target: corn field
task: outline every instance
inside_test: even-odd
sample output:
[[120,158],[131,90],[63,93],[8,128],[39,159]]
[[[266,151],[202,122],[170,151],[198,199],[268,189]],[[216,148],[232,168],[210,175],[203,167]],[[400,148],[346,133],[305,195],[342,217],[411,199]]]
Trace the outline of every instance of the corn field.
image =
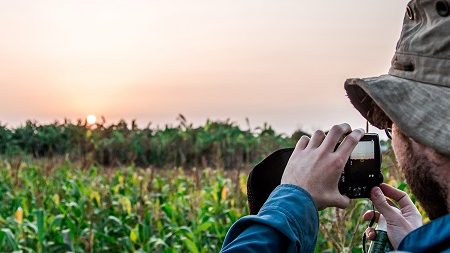
[[196,127],[186,121],[184,115],[179,115],[177,126],[151,127],[151,123],[144,128],[139,128],[134,120],[129,124],[123,120],[115,124],[105,125],[105,120],[94,125],[89,125],[81,119],[74,123],[67,120],[61,123],[41,124],[28,120],[24,125],[11,129],[4,125],[0,124],[0,154],[8,157],[17,156],[31,156],[35,158],[50,158],[60,156],[64,156],[73,161],[82,161],[84,167],[89,167],[94,164],[117,167],[132,164],[141,167],[155,166],[160,167],[219,167],[227,169],[232,169],[255,163],[271,152],[279,148],[293,146],[304,133],[300,129],[290,136],[278,134],[268,124],[252,129],[242,129],[235,123],[229,120],[223,121],[215,121],[207,120],[204,125]]
[[[154,130],[123,126],[104,127],[100,125],[92,129],[80,124],[64,123],[41,126],[31,122],[20,128],[10,130],[4,127],[1,139],[0,182],[0,252],[218,252],[228,229],[236,220],[248,213],[246,190],[246,182],[249,169],[262,157],[279,147],[290,146],[299,138],[298,134],[289,137],[277,134],[267,125],[252,132],[241,130],[231,122],[209,122],[204,126],[195,128],[182,121],[180,126]],[[366,225],[361,221],[361,215],[370,208],[368,200],[356,200],[345,210],[330,208],[320,212],[320,231],[315,252],[362,252],[361,237]],[[383,157],[383,170],[386,182],[403,190],[409,191],[395,163],[392,152],[389,146]],[[189,151],[202,143],[201,136],[220,132],[214,139],[209,140],[197,151]],[[47,134],[50,128],[68,138],[68,144],[63,143],[64,138],[53,140]],[[100,156],[109,148],[115,158],[109,157],[107,162]],[[71,127],[82,133],[74,135],[68,133]],[[69,147],[75,135],[80,141]],[[267,145],[264,150],[252,150],[261,145]],[[195,156],[198,151],[197,162],[187,161]],[[171,150],[178,154],[166,157]],[[254,140],[253,144],[242,144],[248,140]],[[238,153],[239,159],[232,157],[233,152]],[[120,142],[110,141],[119,136]],[[138,140],[143,142],[133,146]],[[146,141],[156,141],[146,145]],[[140,153],[141,148],[148,151]],[[219,141],[219,136],[225,137]]]
[[108,251],[119,252],[214,252],[219,250],[223,239],[230,225],[247,211],[245,195],[245,175],[235,175],[236,184],[221,171],[208,169],[186,171],[178,169],[162,173],[151,169],[119,168],[113,170],[94,167],[86,170],[77,169],[75,165],[68,163],[50,168],[45,163],[41,166],[3,163],[0,178],[0,228],[0,247],[3,251],[44,252],[104,252]]

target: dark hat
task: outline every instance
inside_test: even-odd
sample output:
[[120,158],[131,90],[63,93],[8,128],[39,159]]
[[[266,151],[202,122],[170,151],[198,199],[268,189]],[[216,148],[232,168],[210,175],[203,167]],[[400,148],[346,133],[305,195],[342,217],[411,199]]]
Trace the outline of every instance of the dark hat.
[[270,155],[253,168],[249,175],[247,183],[247,189],[248,201],[250,209],[250,214],[257,214],[273,190],[280,184],[283,173],[291,155],[295,148],[287,148],[276,151]]
[[350,101],[361,114],[373,125],[382,129],[390,127],[393,121],[402,132],[415,140],[444,154],[450,155],[450,2],[446,0],[413,0],[408,4],[404,20],[402,32],[396,48],[396,52],[392,60],[391,67],[388,74],[377,77],[360,79],[348,79],[345,83],[345,88]]

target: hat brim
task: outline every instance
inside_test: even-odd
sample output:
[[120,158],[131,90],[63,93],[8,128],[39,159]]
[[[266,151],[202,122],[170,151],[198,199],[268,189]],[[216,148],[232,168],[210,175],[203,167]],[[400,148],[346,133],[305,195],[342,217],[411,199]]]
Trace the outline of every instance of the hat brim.
[[355,107],[372,125],[382,129],[390,126],[394,122],[399,129],[414,140],[425,145],[433,148],[443,154],[450,155],[450,88],[405,79],[390,75],[383,75],[383,76],[361,79],[348,79],[345,84],[345,89],[350,100]]
[[256,215],[260,210],[269,197],[273,190],[279,185],[286,166],[295,148],[286,148],[275,151],[271,154],[253,168],[249,175],[247,183],[247,193],[250,210],[250,214]]

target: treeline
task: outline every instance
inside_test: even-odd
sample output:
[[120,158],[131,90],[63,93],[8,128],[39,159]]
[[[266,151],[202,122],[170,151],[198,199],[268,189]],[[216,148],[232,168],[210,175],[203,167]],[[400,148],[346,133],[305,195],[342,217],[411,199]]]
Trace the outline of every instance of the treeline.
[[244,130],[235,123],[229,120],[223,121],[215,121],[207,120],[203,126],[195,127],[181,115],[178,118],[178,124],[174,126],[167,125],[162,128],[153,128],[149,125],[144,128],[139,128],[134,120],[129,123],[122,120],[115,124],[107,125],[104,122],[89,126],[83,119],[74,123],[68,120],[43,125],[33,121],[27,121],[23,126],[12,129],[0,124],[0,155],[7,157],[17,157],[30,156],[34,158],[50,158],[63,156],[71,160],[79,160],[85,164],[98,164],[106,166],[134,165],[139,166],[171,167],[175,166],[190,167],[221,167],[226,169],[243,167],[258,161],[271,152],[281,147],[292,147],[304,132],[298,130],[291,136],[287,136],[276,133],[268,124],[252,129]]

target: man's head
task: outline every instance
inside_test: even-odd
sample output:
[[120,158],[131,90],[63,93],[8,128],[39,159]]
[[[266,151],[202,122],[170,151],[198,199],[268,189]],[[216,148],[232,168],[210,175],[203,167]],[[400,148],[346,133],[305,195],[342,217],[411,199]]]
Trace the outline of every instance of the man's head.
[[381,129],[394,127],[393,141],[395,154],[413,192],[421,202],[431,218],[435,218],[449,212],[450,200],[450,63],[450,0],[412,0],[407,7],[402,31],[390,69],[389,74],[373,78],[355,79],[346,80],[345,88],[352,104],[371,124]]

